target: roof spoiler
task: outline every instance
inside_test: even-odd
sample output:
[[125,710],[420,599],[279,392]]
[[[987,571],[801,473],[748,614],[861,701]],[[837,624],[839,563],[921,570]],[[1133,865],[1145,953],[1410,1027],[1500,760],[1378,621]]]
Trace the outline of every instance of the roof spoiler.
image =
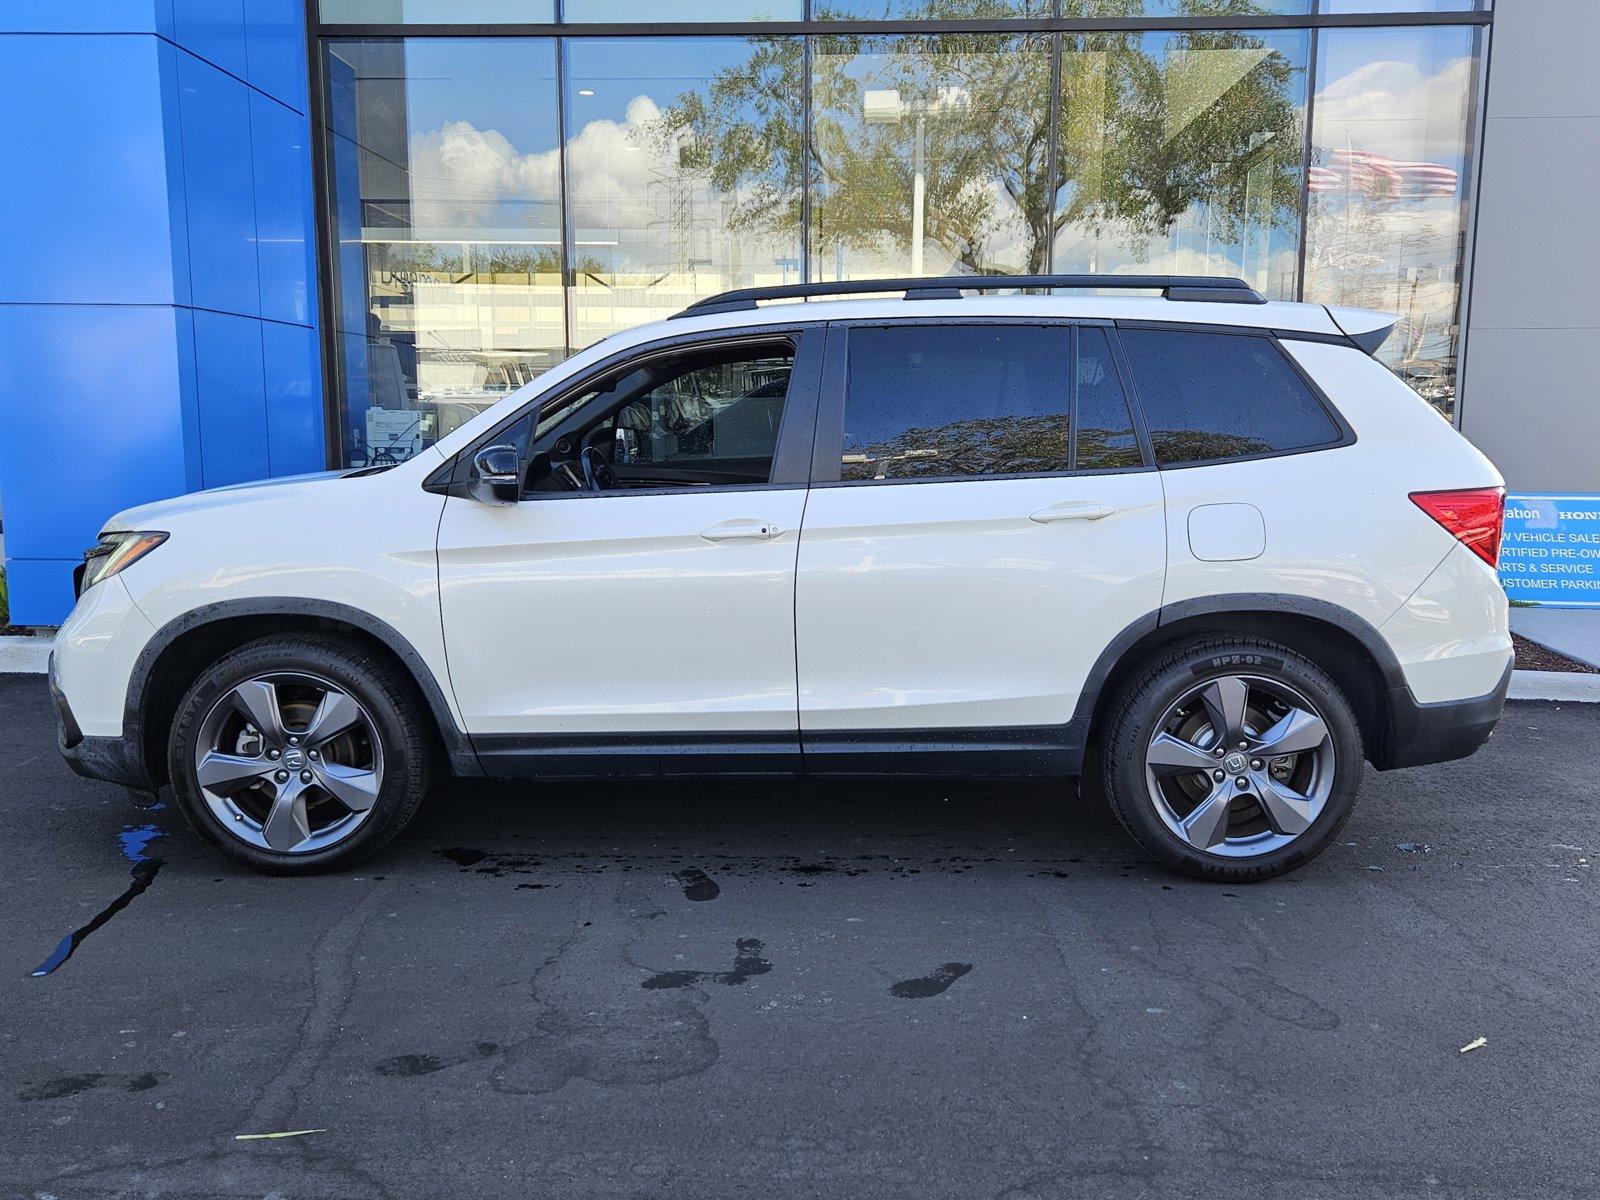
[[1338,328],[1361,350],[1370,355],[1375,354],[1390,335],[1398,321],[1398,317],[1392,314],[1359,308],[1329,305],[1324,307]]

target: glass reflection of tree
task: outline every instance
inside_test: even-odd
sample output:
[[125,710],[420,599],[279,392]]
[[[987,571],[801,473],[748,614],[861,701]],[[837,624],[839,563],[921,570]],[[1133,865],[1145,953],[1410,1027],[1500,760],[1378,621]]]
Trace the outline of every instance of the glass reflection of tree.
[[1172,430],[1152,429],[1149,434],[1158,462],[1170,465],[1269,453],[1273,448],[1268,441],[1229,433],[1219,433],[1197,430]]
[[1066,414],[1049,414],[1026,417],[979,418],[926,428],[913,428],[865,448],[845,445],[842,474],[847,480],[1031,473],[1067,470],[1069,458],[1070,427]]
[[[1047,34],[918,33],[814,36],[811,80],[806,80],[802,38],[754,37],[746,62],[717,74],[707,89],[683,94],[661,119],[694,135],[679,144],[682,168],[704,173],[732,202],[729,220],[734,232],[796,234],[801,221],[802,89],[812,87],[811,220],[820,250],[905,251],[911,239],[913,188],[910,129],[870,124],[863,117],[863,91],[894,88],[910,109],[940,110],[928,129],[924,224],[927,238],[968,271],[1044,270],[1052,238],[1068,224],[1111,234],[1140,250],[1152,235],[1165,235],[1194,204],[1205,204],[1216,238],[1238,242],[1267,224],[1293,225],[1298,203],[1302,113],[1291,97],[1293,65],[1252,33],[1199,32],[1147,47],[1144,34],[1129,32],[1064,38],[1057,156],[1063,188],[1060,204],[1049,180],[1051,39]],[[925,0],[913,16],[953,20],[1017,14],[994,0]],[[1255,12],[1245,0],[1185,0],[1181,10],[1210,15]],[[864,55],[875,55],[870,81],[861,78]],[[940,103],[957,93],[961,104]]]

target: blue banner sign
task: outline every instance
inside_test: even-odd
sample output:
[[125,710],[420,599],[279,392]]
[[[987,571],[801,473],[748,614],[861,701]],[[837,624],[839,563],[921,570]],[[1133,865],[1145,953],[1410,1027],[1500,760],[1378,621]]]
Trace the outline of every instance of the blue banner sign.
[[1600,494],[1530,494],[1510,493],[1506,498],[1504,534],[1499,559],[1500,578],[1509,597],[1515,601],[1551,607],[1600,607]]

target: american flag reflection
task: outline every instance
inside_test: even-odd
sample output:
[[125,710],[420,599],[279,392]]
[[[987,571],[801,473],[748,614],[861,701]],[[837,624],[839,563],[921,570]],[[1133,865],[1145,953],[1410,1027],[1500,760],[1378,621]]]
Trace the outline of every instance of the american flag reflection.
[[1325,165],[1310,166],[1308,173],[1308,188],[1313,193],[1349,192],[1375,198],[1388,199],[1454,196],[1459,185],[1459,172],[1447,165],[1432,162],[1399,160],[1370,151],[1345,148],[1331,151]]

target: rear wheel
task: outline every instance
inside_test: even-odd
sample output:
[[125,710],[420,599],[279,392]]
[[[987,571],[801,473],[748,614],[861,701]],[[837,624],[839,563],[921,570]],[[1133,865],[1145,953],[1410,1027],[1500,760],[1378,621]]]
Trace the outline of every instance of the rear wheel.
[[1144,848],[1169,865],[1200,878],[1245,882],[1277,875],[1309,861],[1333,839],[1350,814],[1359,785],[1363,754],[1359,728],[1343,693],[1318,666],[1286,647],[1260,639],[1226,636],[1187,642],[1162,653],[1126,684],[1112,702],[1102,765],[1104,790],[1119,819]]
[[376,852],[396,836],[419,807],[427,783],[427,747],[410,683],[359,648],[326,638],[287,635],[264,638],[233,652],[202,673],[179,706],[169,741],[168,766],[178,803],[190,825],[208,841],[258,869],[281,873],[308,873],[347,865]]

